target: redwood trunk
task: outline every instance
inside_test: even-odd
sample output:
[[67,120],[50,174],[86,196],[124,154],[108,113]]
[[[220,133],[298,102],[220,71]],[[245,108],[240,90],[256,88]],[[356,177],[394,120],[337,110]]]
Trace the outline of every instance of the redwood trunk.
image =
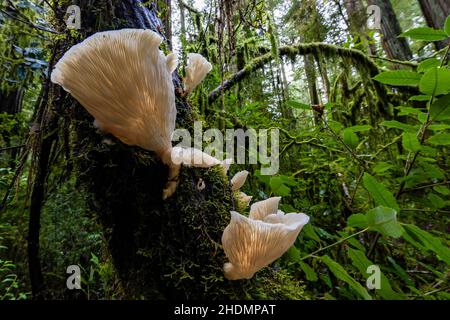
[[[422,12],[429,27],[437,29],[442,29],[444,26],[446,18],[450,15],[450,1],[446,0],[419,0],[419,2]],[[437,49],[441,49],[450,44],[450,40],[446,40],[434,42]]]
[[387,57],[391,59],[404,60],[408,60],[412,59],[412,53],[408,43],[405,37],[398,37],[402,32],[400,25],[398,21],[395,13],[391,4],[389,0],[368,0],[369,4],[376,5],[380,7],[381,11],[381,21],[382,43],[383,48],[386,53]]

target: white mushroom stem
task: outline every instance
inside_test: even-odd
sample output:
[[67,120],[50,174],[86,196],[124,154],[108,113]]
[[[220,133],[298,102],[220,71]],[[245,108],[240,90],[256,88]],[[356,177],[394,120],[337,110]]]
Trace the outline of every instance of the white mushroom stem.
[[248,171],[244,170],[235,174],[231,180],[231,189],[234,191],[236,191],[241,188],[244,184],[246,180],[249,173]]
[[268,221],[250,219],[234,211],[231,211],[231,220],[229,225],[225,229],[222,236],[222,245],[229,262],[224,264],[224,273],[226,278],[230,280],[246,279],[250,279],[256,272],[265,267],[280,257],[292,246],[303,226],[309,221],[309,217],[302,213],[293,213],[287,214],[281,213],[275,218],[266,220]]
[[173,147],[166,150],[162,157],[162,161],[169,166],[169,170],[168,181],[163,191],[163,199],[170,197],[176,189],[178,182],[178,177],[181,169],[181,165],[204,168],[209,168],[216,165],[221,165],[225,172],[227,167],[229,167],[229,161],[225,160],[221,161],[198,149],[194,148]]
[[188,53],[188,63],[186,67],[186,75],[184,79],[184,89],[187,94],[191,93],[196,86],[204,79],[208,72],[212,70],[212,66],[202,55],[195,53]]

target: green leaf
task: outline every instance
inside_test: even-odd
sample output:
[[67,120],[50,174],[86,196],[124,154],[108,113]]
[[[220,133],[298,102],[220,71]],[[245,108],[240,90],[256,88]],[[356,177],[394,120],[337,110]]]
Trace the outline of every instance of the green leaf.
[[441,97],[432,103],[431,107],[430,108],[430,116],[432,120],[446,120],[450,119],[450,94]]
[[309,223],[302,228],[302,232],[304,235],[304,236],[317,242],[320,242],[320,238],[315,231],[313,225],[310,223]]
[[308,104],[303,103],[296,101],[290,100],[286,102],[287,105],[293,108],[298,109],[307,110],[311,110],[311,106]]
[[427,197],[431,204],[433,208],[437,209],[441,209],[441,208],[445,207],[446,204],[444,200],[439,196],[433,193],[429,193]]
[[390,71],[382,72],[374,77],[373,79],[381,83],[389,85],[398,86],[417,86],[421,78],[421,75],[415,72],[403,70],[397,71]]
[[353,214],[347,218],[347,225],[351,227],[356,227],[364,229],[364,228],[368,227],[368,222],[366,216],[363,214],[357,213],[359,214]]
[[[366,272],[368,267],[375,264],[368,259],[363,251],[350,248],[347,249],[347,254],[351,260],[353,265],[357,268],[366,280],[371,275]],[[377,294],[378,294],[383,298],[389,300],[397,300],[406,298],[401,294],[396,292],[393,290],[387,277],[381,271],[380,280],[380,289],[375,289]]]
[[328,267],[333,274],[339,279],[343,281],[349,285],[353,289],[362,297],[366,300],[372,300],[371,296],[364,287],[348,274],[342,266],[328,256],[325,255],[320,258]]
[[434,145],[449,145],[450,143],[450,133],[439,133],[427,139],[427,142]]
[[421,148],[421,146],[419,142],[415,133],[405,132],[404,132],[402,136],[402,142],[403,146],[407,151],[411,152],[415,152],[420,150]]
[[444,30],[448,37],[449,35],[450,37],[450,17],[449,15],[446,19],[444,27]]
[[431,124],[433,125],[429,125],[428,129],[432,131],[440,131],[450,129],[450,125],[444,124]]
[[418,28],[414,28],[407,31],[401,34],[402,35],[399,36],[408,37],[414,40],[429,41],[438,41],[443,40],[447,38],[447,35],[443,30],[439,29],[435,29],[427,27],[420,27]]
[[414,114],[414,115],[418,115],[423,113],[420,108],[407,107],[402,106],[395,108],[400,110],[400,113],[399,111],[398,116]]
[[373,167],[373,171],[376,173],[382,173],[391,169],[395,166],[387,162],[379,162]]
[[367,173],[365,173],[363,177],[363,185],[373,198],[376,204],[379,205],[391,208],[398,212],[399,211],[399,207],[396,200],[390,191],[388,191],[386,187],[382,184],[377,181],[374,177]]
[[380,206],[375,208],[368,211],[366,215],[367,221],[370,229],[378,232],[385,236],[397,238],[401,236],[403,232],[402,226],[398,223],[396,216],[397,216],[397,211],[391,208]]
[[380,124],[389,128],[394,128],[399,129],[405,131],[413,132],[417,132],[417,131],[416,127],[411,125],[405,124],[401,122],[395,120],[392,120],[388,121],[384,121]]
[[318,278],[316,272],[308,265],[302,261],[300,261],[300,266],[302,270],[305,274],[308,281],[317,281]]
[[434,185],[433,190],[443,195],[450,195],[450,189],[448,187],[442,186],[435,186]]
[[431,68],[440,66],[440,62],[441,63],[438,59],[434,58],[430,58],[423,61],[418,65],[417,70],[420,73],[422,73]]
[[272,191],[275,195],[280,196],[286,196],[290,194],[290,189],[289,187],[285,185],[285,183],[281,177],[279,176],[274,176],[276,177],[271,177],[270,180],[269,184]]
[[400,277],[410,288],[414,288],[414,284],[412,280],[406,271],[399,265],[396,262],[393,258],[388,256],[387,259],[392,265],[394,268],[396,272]]
[[[436,237],[414,225],[410,224],[404,224],[403,226],[406,233],[408,235],[415,241],[419,243],[424,247],[434,252],[438,257],[440,259],[450,265],[450,250],[447,246],[442,244],[439,238]],[[405,240],[409,241],[409,239],[405,237]],[[413,246],[415,244],[412,242]]]
[[430,100],[430,97],[432,96],[426,95],[413,95],[415,96],[411,96],[408,100],[413,101],[426,101]]
[[425,73],[420,81],[419,86],[420,91],[425,94],[430,95],[439,95],[448,93],[450,90],[450,70],[445,68],[432,68],[425,72]]
[[343,130],[343,142],[351,148],[356,148],[359,142],[359,138],[358,137],[351,129],[352,128],[347,128]]

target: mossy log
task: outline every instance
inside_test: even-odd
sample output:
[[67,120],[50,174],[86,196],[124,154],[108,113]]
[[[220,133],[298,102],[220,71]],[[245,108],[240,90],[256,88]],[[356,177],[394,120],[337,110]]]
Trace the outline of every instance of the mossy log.
[[[288,275],[286,271],[269,267],[255,275],[254,279],[231,282],[224,278],[222,268],[225,258],[220,242],[222,233],[229,221],[232,201],[228,178],[216,166],[210,169],[182,168],[178,189],[168,200],[162,200],[162,191],[167,178],[167,169],[154,154],[138,148],[124,145],[113,137],[108,137],[114,143],[105,143],[105,138],[93,125],[93,118],[69,95],[56,85],[52,85],[48,110],[53,110],[66,120],[59,123],[70,123],[61,130],[69,133],[72,159],[80,188],[85,191],[86,200],[97,216],[102,226],[114,266],[121,281],[126,297],[150,299],[172,299],[176,298],[203,299],[215,298],[226,299],[242,298],[269,299],[306,299],[301,282]],[[94,32],[125,27],[150,29],[161,34],[163,30],[154,5],[142,5],[140,0],[109,1],[79,1],[83,18],[82,28],[76,36],[66,32],[66,38],[58,44],[57,50],[59,57],[72,45],[80,41]],[[192,128],[196,114],[182,96],[181,81],[175,72],[173,78],[177,99],[177,127]],[[207,186],[202,190],[197,189],[197,184],[201,177]],[[65,10],[63,6],[59,8],[62,15]]]

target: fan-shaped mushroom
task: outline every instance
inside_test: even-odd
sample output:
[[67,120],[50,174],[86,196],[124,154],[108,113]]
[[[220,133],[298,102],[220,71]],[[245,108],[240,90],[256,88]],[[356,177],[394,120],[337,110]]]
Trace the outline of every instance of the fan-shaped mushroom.
[[[126,144],[139,146],[147,150],[154,151],[169,168],[169,181],[163,192],[163,198],[170,196],[176,189],[176,178],[179,173],[181,164],[203,167],[213,166],[222,162],[198,150],[192,149],[182,153],[182,157],[172,159],[171,137],[175,127],[176,113],[174,88],[171,73],[176,69],[177,59],[175,54],[164,55],[159,49],[162,38],[153,31],[137,29],[124,29],[96,33],[68,50],[55,66],[51,76],[51,81],[60,85],[82,104],[85,109],[95,118],[95,125],[104,131],[110,133]],[[198,83],[203,79],[210,68],[205,67],[206,62],[195,56],[188,75]],[[175,150],[175,154],[180,154],[179,150]]]
[[250,279],[257,271],[273,262],[284,254],[294,242],[302,228],[309,221],[309,217],[302,213],[296,213],[282,214],[275,219],[267,219],[267,221],[250,219],[234,211],[231,211],[231,220],[229,225],[225,229],[222,236],[222,245],[229,262],[224,264],[224,273],[226,278],[230,280],[245,279]]
[[236,191],[242,187],[246,180],[249,173],[248,171],[244,170],[242,171],[240,171],[233,176],[231,180],[231,189],[234,191]]
[[208,72],[212,70],[212,66],[202,55],[195,53],[188,53],[188,62],[186,68],[186,75],[184,79],[184,89],[187,94],[191,93],[196,86],[203,80]]

